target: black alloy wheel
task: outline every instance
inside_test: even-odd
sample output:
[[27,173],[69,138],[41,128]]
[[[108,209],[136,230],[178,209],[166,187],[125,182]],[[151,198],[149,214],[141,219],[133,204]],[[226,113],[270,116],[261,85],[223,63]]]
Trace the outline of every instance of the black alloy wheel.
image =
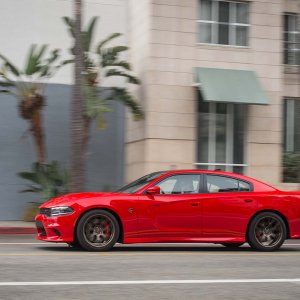
[[99,209],[95,209],[84,214],[78,223],[76,231],[76,237],[78,242],[83,249],[90,251],[105,251],[110,250],[114,246],[118,239],[120,231],[119,225],[114,215],[109,212],[105,210]]
[[262,212],[253,218],[250,224],[248,231],[248,241],[250,245],[254,250],[265,251],[274,251],[280,248],[284,242],[286,238],[287,234],[287,229],[285,223],[282,218],[278,214],[271,212]]

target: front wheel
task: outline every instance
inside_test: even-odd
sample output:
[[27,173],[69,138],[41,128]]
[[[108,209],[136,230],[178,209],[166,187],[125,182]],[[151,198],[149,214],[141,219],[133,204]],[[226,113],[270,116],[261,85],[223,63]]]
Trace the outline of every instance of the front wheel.
[[115,217],[109,212],[105,210],[100,209],[96,209],[88,212],[82,216],[78,223],[76,233],[77,240],[81,247],[86,250],[91,251],[106,251],[111,249],[115,244],[118,239],[120,231],[118,222]]
[[286,238],[287,232],[286,226],[282,218],[278,214],[271,212],[263,212],[254,217],[250,224],[248,231],[248,241],[250,245],[254,250],[265,251],[274,251],[280,248]]

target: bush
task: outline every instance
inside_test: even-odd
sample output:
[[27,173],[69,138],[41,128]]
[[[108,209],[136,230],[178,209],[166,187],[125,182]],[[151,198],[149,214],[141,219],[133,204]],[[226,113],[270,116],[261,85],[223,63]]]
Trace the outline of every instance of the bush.
[[19,192],[28,192],[35,193],[39,194],[39,201],[36,203],[42,203],[57,196],[65,194],[69,192],[69,175],[68,171],[60,166],[58,162],[54,161],[49,164],[32,163],[31,172],[21,172],[16,175],[32,183],[26,185],[27,188]]
[[298,153],[284,153],[283,158],[283,182],[292,183],[297,183],[299,182],[300,170],[300,154]]

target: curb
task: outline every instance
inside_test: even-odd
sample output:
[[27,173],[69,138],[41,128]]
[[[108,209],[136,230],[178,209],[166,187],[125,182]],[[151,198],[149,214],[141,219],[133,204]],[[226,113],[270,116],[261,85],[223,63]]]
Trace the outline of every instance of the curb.
[[36,228],[32,227],[0,227],[0,234],[36,234],[37,232]]

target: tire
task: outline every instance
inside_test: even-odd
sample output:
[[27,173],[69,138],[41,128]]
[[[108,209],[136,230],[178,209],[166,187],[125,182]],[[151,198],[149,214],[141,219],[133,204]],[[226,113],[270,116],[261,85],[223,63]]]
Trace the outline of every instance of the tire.
[[220,245],[226,246],[224,247],[235,249],[243,245],[244,243],[245,242],[236,243],[238,242],[233,242],[231,243],[223,243]]
[[120,232],[120,228],[118,222],[114,216],[109,212],[105,210],[99,209],[95,209],[84,214],[79,221],[76,230],[76,238],[79,244],[84,250],[93,251],[108,251],[114,246],[118,239]]
[[252,249],[259,251],[274,251],[279,249],[284,242],[286,238],[287,234],[287,229],[285,223],[281,217],[277,214],[272,212],[263,212],[255,216],[251,222],[248,229],[247,236],[248,242]]

